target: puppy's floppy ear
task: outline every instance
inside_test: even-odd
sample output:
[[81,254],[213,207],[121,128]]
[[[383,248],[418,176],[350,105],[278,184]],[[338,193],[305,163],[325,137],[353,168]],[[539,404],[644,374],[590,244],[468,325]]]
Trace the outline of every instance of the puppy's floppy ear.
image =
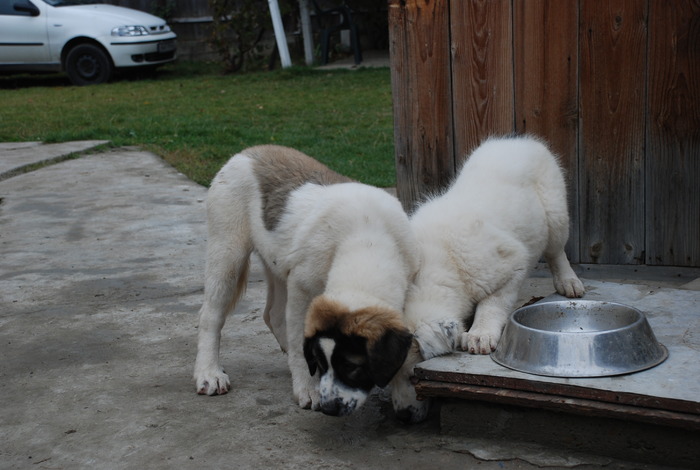
[[393,377],[403,364],[405,360],[412,341],[412,335],[405,329],[390,329],[368,350],[369,370],[370,374],[373,379],[375,384],[381,388],[386,387]]
[[317,340],[316,336],[311,338],[305,338],[303,346],[303,350],[304,354],[311,377],[314,375],[317,369],[317,363],[313,351],[314,345]]

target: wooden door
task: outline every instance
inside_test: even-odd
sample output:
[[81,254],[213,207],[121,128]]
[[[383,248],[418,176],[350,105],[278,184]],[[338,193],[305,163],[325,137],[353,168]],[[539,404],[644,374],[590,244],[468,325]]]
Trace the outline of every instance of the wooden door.
[[389,10],[398,194],[408,210],[421,198],[446,186],[469,151],[490,135],[528,133],[543,137],[560,157],[568,181],[571,230],[567,253],[572,261],[583,263],[700,266],[700,0],[389,0]]

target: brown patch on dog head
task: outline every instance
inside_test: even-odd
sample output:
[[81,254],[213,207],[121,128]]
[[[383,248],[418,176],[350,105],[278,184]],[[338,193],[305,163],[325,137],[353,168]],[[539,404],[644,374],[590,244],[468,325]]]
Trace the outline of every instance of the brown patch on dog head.
[[312,183],[320,185],[329,185],[353,181],[352,180],[331,170],[320,162],[309,156],[292,148],[274,145],[263,145],[246,149],[242,153],[255,161],[254,170],[263,198],[263,215],[266,229],[274,230],[284,211],[287,200],[291,192],[307,183]]
[[337,325],[339,319],[348,314],[349,310],[338,302],[333,301],[323,296],[318,296],[312,301],[305,319],[305,338],[312,338],[316,333],[327,330]]
[[407,331],[399,312],[390,308],[375,306],[352,311],[342,304],[322,295],[315,298],[311,304],[306,318],[305,329],[305,337],[310,338],[322,331],[336,330],[347,336],[360,336],[366,338],[370,348],[383,337],[387,330]]

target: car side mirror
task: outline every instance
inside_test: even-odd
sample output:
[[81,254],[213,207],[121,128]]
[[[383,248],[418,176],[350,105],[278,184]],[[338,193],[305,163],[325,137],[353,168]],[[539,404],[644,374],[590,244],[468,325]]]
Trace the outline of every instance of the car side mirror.
[[35,5],[30,2],[26,0],[21,0],[13,3],[13,10],[20,12],[27,13],[31,16],[35,17],[40,15],[40,11]]

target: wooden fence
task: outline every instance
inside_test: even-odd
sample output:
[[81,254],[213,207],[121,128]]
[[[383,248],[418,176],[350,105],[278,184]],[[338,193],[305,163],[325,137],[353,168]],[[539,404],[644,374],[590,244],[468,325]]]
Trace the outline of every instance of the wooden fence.
[[447,185],[469,151],[490,135],[526,132],[544,137],[560,156],[568,177],[572,231],[567,251],[571,261],[581,263],[700,266],[700,2],[691,0],[389,0],[389,18],[398,195],[408,210],[425,194]]

